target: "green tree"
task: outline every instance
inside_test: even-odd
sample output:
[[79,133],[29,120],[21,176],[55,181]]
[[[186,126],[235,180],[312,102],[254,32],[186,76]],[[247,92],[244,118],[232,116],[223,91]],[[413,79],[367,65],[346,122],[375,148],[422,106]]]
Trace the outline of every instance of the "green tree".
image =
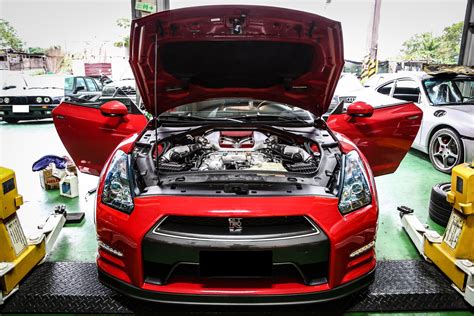
[[459,22],[445,28],[440,36],[436,36],[429,32],[414,35],[404,43],[401,51],[403,60],[417,60],[426,61],[429,63],[438,63],[453,64],[457,63],[460,50],[461,37],[462,37],[463,22]]
[[436,37],[431,33],[424,33],[420,34],[417,34],[411,37],[410,39],[403,43],[403,47],[402,52],[404,54],[403,58],[406,60],[425,60],[428,62],[438,62],[438,51],[441,44],[440,39]]
[[440,38],[441,40],[441,45],[439,50],[441,62],[446,63],[457,63],[459,58],[461,41],[462,39],[462,35],[464,24],[463,22],[458,22],[444,29],[442,34]]
[[6,20],[2,19],[0,19],[0,48],[12,48],[12,49],[17,51],[21,51],[23,47],[23,43],[16,33],[16,31]]
[[[118,26],[123,29],[129,31],[131,24],[130,20],[127,18],[120,18],[116,20],[117,27]],[[128,34],[122,37],[122,40],[118,41],[114,43],[114,46],[119,47],[129,47],[130,38]]]
[[28,47],[27,50],[28,53],[33,54],[43,54],[45,53],[45,49],[44,49],[40,47]]

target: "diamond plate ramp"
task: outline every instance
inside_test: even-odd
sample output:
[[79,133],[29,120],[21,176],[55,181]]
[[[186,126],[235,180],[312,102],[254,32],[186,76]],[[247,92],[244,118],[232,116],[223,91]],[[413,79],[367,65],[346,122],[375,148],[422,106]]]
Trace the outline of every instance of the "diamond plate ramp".
[[463,299],[451,286],[449,281],[432,265],[423,261],[380,261],[375,276],[375,281],[368,289],[342,299],[328,303],[320,304],[288,306],[231,307],[225,306],[203,306],[156,304],[134,300],[119,294],[103,286],[97,279],[97,269],[95,263],[65,262],[48,262],[35,269],[20,286],[20,290],[11,297],[0,309],[0,313],[124,313],[151,312],[189,314],[202,313],[231,315],[244,312],[261,316],[275,312],[299,312],[309,314],[330,311],[334,314],[348,312],[418,311],[427,310],[465,310],[469,308]]

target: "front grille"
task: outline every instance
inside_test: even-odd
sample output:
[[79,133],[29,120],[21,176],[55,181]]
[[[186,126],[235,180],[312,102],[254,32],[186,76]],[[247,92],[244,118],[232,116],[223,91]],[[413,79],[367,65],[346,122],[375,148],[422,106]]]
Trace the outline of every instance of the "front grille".
[[254,238],[284,238],[319,233],[319,231],[311,221],[303,216],[283,216],[261,217],[249,217],[237,218],[240,228],[236,228],[230,221],[236,218],[219,217],[172,216],[167,216],[153,231],[157,234],[164,234],[178,237],[195,238],[199,239],[204,238],[217,238],[215,237],[242,239],[252,236]]
[[[165,284],[184,281],[202,283],[209,285],[215,280],[231,278],[245,285],[246,280],[258,278],[269,284],[296,282],[308,285],[322,284],[327,283],[329,262],[330,246],[329,237],[308,218],[304,216],[282,216],[248,217],[239,218],[241,230],[236,231],[231,229],[235,218],[219,217],[181,216],[171,215],[161,220],[147,232],[142,243],[143,266],[145,282],[155,284]],[[235,262],[243,263],[236,266]],[[223,266],[212,266],[215,264]]]
[[[161,285],[182,281],[189,282],[201,282],[213,279],[231,279],[231,277],[223,278],[211,278],[201,277],[199,264],[191,263],[180,263],[173,266],[146,261],[144,263],[145,283]],[[305,270],[292,263],[273,264],[272,273],[270,277],[263,277],[258,279],[267,280],[270,282],[295,282],[308,285],[315,285],[327,283],[327,262],[317,264],[313,264],[311,270],[307,269]],[[236,282],[234,278],[232,283]],[[253,280],[256,278],[248,278]],[[243,280],[244,278],[237,278]]]
[[8,98],[10,99],[8,106],[9,105],[47,105],[52,103],[52,98],[48,97],[50,100],[49,102],[45,102],[44,103],[44,98],[48,96],[40,96],[43,100],[41,103],[37,103],[36,100],[37,96],[13,96]]

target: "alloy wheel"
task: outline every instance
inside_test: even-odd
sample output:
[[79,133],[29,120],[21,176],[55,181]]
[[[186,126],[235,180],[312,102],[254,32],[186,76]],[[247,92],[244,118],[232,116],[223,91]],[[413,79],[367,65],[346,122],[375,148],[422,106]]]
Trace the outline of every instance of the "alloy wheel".
[[442,133],[436,133],[430,143],[430,157],[432,162],[437,169],[443,172],[450,172],[453,167],[459,164],[461,155],[461,145],[459,139],[453,132],[449,130],[445,130],[444,132],[440,131]]

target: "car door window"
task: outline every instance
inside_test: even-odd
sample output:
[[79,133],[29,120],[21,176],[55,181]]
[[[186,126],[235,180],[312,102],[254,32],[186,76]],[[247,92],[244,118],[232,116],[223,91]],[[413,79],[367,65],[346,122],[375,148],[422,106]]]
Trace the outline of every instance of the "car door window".
[[390,96],[392,89],[394,86],[394,82],[390,82],[382,86],[377,89],[377,92],[385,95],[389,95]]
[[103,87],[102,83],[98,79],[94,78],[94,81],[97,86],[99,90],[97,91],[101,91]]
[[72,77],[68,77],[64,79],[64,86],[65,94],[69,94],[73,92],[74,80],[74,78]]
[[397,80],[395,88],[393,95],[394,98],[403,100],[405,101],[418,103],[419,102],[420,90],[418,84],[413,80],[405,79],[407,80]]
[[83,87],[85,91],[86,90],[86,86],[84,78],[80,77],[76,78],[76,91],[78,87]]
[[91,92],[95,92],[98,91],[98,90],[92,78],[85,78],[85,82],[87,87],[87,90]]

